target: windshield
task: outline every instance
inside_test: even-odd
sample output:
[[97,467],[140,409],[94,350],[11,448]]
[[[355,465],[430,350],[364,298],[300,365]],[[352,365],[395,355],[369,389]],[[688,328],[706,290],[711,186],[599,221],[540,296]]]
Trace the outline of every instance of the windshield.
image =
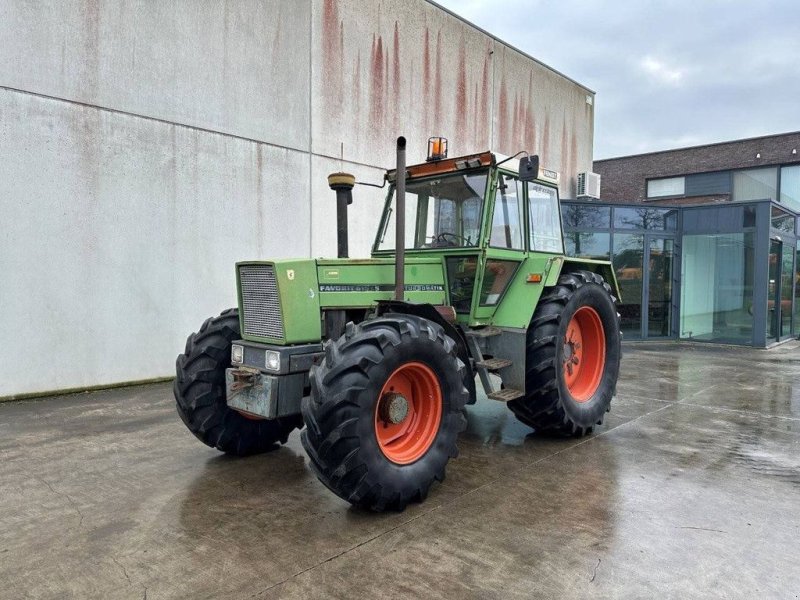
[[[478,244],[484,195],[487,179],[487,170],[467,174],[453,173],[416,181],[408,181],[406,185],[405,229],[406,233],[405,249],[421,249],[459,247],[474,247]],[[387,217],[383,221],[376,246],[376,250],[393,250],[395,246],[395,234],[396,198],[392,187]]]

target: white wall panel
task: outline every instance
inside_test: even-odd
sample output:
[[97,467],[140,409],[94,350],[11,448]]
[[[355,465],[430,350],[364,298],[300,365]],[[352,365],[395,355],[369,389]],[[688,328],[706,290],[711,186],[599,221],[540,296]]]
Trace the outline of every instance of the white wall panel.
[[201,127],[299,149],[308,149],[309,129],[309,25],[311,0],[218,1],[200,2],[191,0],[102,2],[98,0],[55,0],[33,1],[12,0],[0,3],[0,85]]
[[236,304],[234,262],[246,258],[308,255],[309,228],[293,226],[309,222],[308,177],[289,178],[286,173],[308,173],[308,155],[185,128],[0,89],[0,209],[4,229],[0,241],[0,338],[8,342],[0,346],[0,396],[167,376],[187,334],[197,329],[206,317]]

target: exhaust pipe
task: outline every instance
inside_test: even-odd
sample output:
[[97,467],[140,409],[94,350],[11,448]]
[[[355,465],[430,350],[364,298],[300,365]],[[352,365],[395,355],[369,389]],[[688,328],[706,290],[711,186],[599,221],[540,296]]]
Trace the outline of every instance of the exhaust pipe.
[[395,300],[404,301],[404,265],[405,243],[405,194],[406,172],[406,137],[400,136],[397,141],[396,192],[396,222],[395,289]]
[[329,174],[328,179],[329,187],[336,192],[337,204],[337,256],[340,258],[348,258],[348,227],[347,206],[352,203],[352,192],[355,182],[355,177],[351,174],[340,172]]

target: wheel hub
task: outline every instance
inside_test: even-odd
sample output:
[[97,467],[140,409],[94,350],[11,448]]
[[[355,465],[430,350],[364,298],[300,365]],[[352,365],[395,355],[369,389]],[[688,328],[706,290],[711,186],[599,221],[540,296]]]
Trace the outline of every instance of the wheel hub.
[[580,362],[579,353],[581,346],[580,342],[573,337],[575,334],[574,330],[569,330],[564,345],[562,361],[567,372],[572,376],[574,368],[578,366]]
[[404,421],[408,415],[409,409],[409,405],[408,401],[402,394],[396,393],[391,393],[383,396],[380,402],[379,415],[380,419],[385,423],[390,424],[398,424]]

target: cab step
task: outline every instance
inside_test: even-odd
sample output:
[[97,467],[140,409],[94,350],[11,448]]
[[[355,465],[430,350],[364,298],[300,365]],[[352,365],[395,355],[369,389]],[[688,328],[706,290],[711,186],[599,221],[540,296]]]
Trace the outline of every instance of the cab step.
[[491,358],[482,360],[476,363],[476,366],[485,368],[490,371],[496,371],[513,365],[513,361],[508,359],[500,358]]
[[490,399],[504,402],[508,402],[520,398],[524,396],[524,392],[514,389],[509,388],[505,388],[500,390],[489,393],[487,396]]

